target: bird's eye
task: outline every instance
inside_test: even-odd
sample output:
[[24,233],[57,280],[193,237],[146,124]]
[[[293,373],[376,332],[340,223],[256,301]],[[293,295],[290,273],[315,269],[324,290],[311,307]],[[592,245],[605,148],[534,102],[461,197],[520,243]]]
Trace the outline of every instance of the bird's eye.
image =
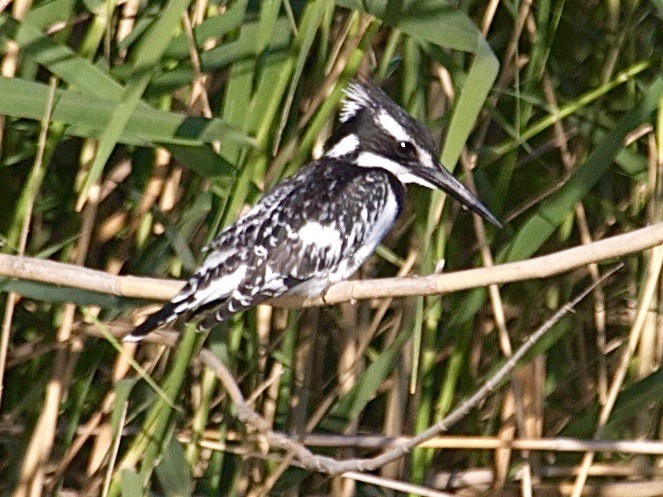
[[398,145],[400,152],[404,154],[405,155],[411,156],[415,156],[416,154],[416,149],[412,142],[406,141],[399,141]]

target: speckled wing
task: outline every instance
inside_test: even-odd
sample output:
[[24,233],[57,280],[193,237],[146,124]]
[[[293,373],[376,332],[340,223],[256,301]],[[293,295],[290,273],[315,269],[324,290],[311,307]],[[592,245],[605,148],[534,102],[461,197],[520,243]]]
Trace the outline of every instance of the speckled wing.
[[139,340],[152,330],[176,319],[182,315],[195,315],[215,308],[225,301],[230,309],[239,304],[231,296],[248,277],[250,268],[260,263],[260,258],[255,256],[256,242],[263,221],[271,215],[271,211],[301,183],[305,167],[300,172],[283,181],[270,191],[248,213],[226,228],[207,246],[202,250],[208,254],[205,260],[175,297],[134,329],[131,334],[125,337],[124,341],[134,341]]
[[[377,170],[368,174],[356,167],[330,159],[324,159],[303,170],[292,179],[287,192],[279,192],[278,201],[274,201],[276,195],[271,194],[250,212],[241,223],[240,233],[234,239],[242,238],[248,245],[245,259],[246,273],[231,295],[217,305],[198,325],[202,328],[207,328],[237,312],[280,295],[291,293],[310,295],[317,295],[331,284],[350,276],[372,252],[393,225],[398,213],[399,202],[397,197],[403,194],[401,183],[385,181],[385,173]],[[216,245],[216,250],[222,250],[223,245]]]
[[271,220],[273,228],[279,230],[278,236],[272,241],[265,269],[266,274],[288,289],[282,293],[294,293],[312,296],[317,295],[332,284],[347,278],[369,257],[392,226],[399,213],[400,198],[404,192],[400,183],[384,180],[388,173],[379,170],[367,171],[344,162],[326,158],[317,165],[307,189],[295,189],[282,203],[281,207]]
[[203,330],[233,314],[264,301],[286,293],[317,295],[331,284],[350,276],[372,252],[392,226],[399,212],[400,198],[404,193],[402,185],[395,180],[385,181],[386,172],[379,170],[369,171],[329,157],[303,167],[296,175],[281,183],[244,216],[227,228],[209,245],[207,258],[178,295],[133,332],[131,336],[139,336],[183,314],[191,316],[203,313],[208,314],[199,325]]

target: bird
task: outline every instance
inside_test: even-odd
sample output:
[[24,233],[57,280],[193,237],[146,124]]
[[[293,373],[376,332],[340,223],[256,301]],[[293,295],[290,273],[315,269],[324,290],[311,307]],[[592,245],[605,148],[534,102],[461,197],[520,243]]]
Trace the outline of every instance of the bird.
[[305,165],[267,192],[257,204],[235,222],[227,227],[205,248],[206,258],[176,296],[135,328],[124,340],[139,341],[150,332],[182,316],[189,320],[202,316],[197,329],[205,330],[241,311],[281,295],[317,296],[333,284],[348,279],[374,251],[393,226],[403,209],[407,184],[418,184],[430,189],[440,189],[497,227],[502,225],[475,195],[438,163],[435,141],[424,125],[412,117],[375,84],[367,80],[354,80],[346,87],[336,129],[333,133],[323,156]]

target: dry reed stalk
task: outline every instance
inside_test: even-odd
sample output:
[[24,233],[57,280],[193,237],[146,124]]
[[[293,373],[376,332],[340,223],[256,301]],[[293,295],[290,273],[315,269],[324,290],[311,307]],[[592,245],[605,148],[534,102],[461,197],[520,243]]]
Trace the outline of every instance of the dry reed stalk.
[[[512,67],[518,67],[517,54],[517,48],[527,18],[530,14],[531,6],[531,1],[525,1],[520,4],[519,11],[508,47],[503,58],[500,74],[496,83],[496,88],[505,88],[508,82],[512,77]],[[507,359],[512,353],[501,296],[497,284],[491,284],[488,288],[493,315],[498,331],[499,342],[503,353]],[[485,234],[485,224],[477,216],[473,216],[475,234],[479,244],[483,265],[490,268],[494,263]],[[513,404],[514,412],[520,432],[524,434],[524,414],[521,400],[522,392],[518,379],[514,376],[512,380],[512,387],[514,395]],[[510,458],[510,452],[505,450],[496,452],[495,460],[496,464],[496,475],[501,475],[495,483],[498,490],[505,480]],[[477,192],[470,172],[476,164],[477,154],[462,153],[461,158],[466,180],[472,191]],[[522,480],[523,497],[531,497],[532,493],[531,484],[531,472],[528,453],[522,453],[525,464],[525,476]],[[493,2],[488,7],[484,15],[483,31],[487,32],[491,23],[497,7],[497,2]],[[479,149],[483,144],[486,138],[490,119],[486,119],[480,129],[474,148]],[[495,105],[501,92],[496,91],[491,106]],[[503,434],[508,436],[509,429]]]
[[[380,298],[439,295],[490,285],[545,278],[585,266],[590,263],[604,261],[636,253],[663,243],[663,222],[651,226],[584,245],[521,261],[501,264],[493,266],[425,276],[403,277],[345,281],[332,286],[320,297],[306,299],[283,297],[274,300],[270,304],[286,307],[312,307],[367,299]],[[170,300],[179,290],[185,282],[174,280],[129,276],[115,276],[105,272],[69,264],[33,258],[0,254],[0,276],[35,281],[118,296],[156,300]]]
[[[64,306],[60,325],[56,334],[56,343],[69,345],[56,350],[54,362],[53,376],[47,385],[44,403],[21,467],[20,480],[13,497],[36,497],[42,495],[44,480],[44,473],[53,445],[61,400],[67,392],[73,368],[82,347],[82,341],[71,336],[77,304],[69,303]],[[82,213],[83,219],[80,236],[72,253],[72,261],[78,265],[82,265],[87,254],[97,210],[99,185],[91,187],[88,201]]]
[[[87,470],[87,475],[91,476],[100,470],[107,456],[112,445],[112,428],[110,422],[105,420],[98,428],[90,455],[88,459]],[[128,343],[122,345],[127,353],[119,355],[115,361],[112,372],[112,380],[114,386],[127,375],[130,369],[130,365],[127,358],[135,356],[136,344]],[[106,418],[111,411],[115,400],[115,390],[111,389],[107,394],[102,404],[101,414]],[[99,418],[100,423],[103,418]]]
[[481,31],[484,38],[487,38],[491,26],[498,6],[499,6],[500,0],[490,0],[488,5],[484,13],[482,20],[481,27],[482,25]]
[[[307,421],[305,428],[305,434],[311,433],[322,419],[335,400],[339,395],[340,385],[344,384],[346,375],[353,375],[356,363],[347,370],[340,370],[337,380],[338,386],[329,394],[319,402],[317,408]],[[361,336],[361,340],[358,346],[358,356],[362,357],[369,345],[393,300],[390,298],[383,300],[379,308],[375,313],[373,320],[367,332]],[[266,496],[282,474],[289,466],[293,459],[293,455],[287,454],[281,461],[278,467],[269,475],[262,485],[256,492],[256,496]],[[404,276],[409,273],[417,259],[417,254],[413,251],[411,251],[398,272],[398,276]],[[278,385],[275,385],[273,394],[272,409],[276,406],[275,402]],[[273,421],[273,411],[272,416],[265,418],[271,422]],[[391,327],[395,332],[398,328],[398,325]],[[281,363],[275,363],[275,368],[277,364],[282,367]],[[400,318],[396,323],[400,323]]]
[[[140,0],[126,0],[122,9],[121,19],[119,20],[116,33],[116,39],[120,42],[130,35],[133,30],[138,9],[140,5]],[[120,48],[119,55],[120,59],[125,59],[127,54],[127,47]]]
[[[524,398],[535,398],[530,392],[524,392],[518,375],[513,375],[511,379],[512,396],[506,396],[503,416],[506,420],[514,413],[519,433],[523,436],[530,436],[525,425],[525,419]],[[496,327],[498,331],[498,340],[503,354],[508,360],[513,354],[509,333],[507,328],[503,302],[498,285],[493,284],[488,287],[489,297]],[[474,230],[478,242],[482,261],[484,267],[494,267],[494,261],[486,235],[484,221],[478,216],[472,215]],[[504,485],[510,463],[510,451],[507,449],[497,450],[495,456],[495,473],[497,477],[494,484],[497,491]],[[522,450],[521,455],[523,459],[523,477],[521,481],[523,497],[532,497],[532,473],[529,453]],[[471,172],[476,164],[477,154],[468,154],[465,150],[461,157],[461,163],[464,170],[466,182],[470,190],[476,195],[476,188]],[[507,438],[514,438],[513,429],[507,425],[501,435]]]
[[[663,246],[657,246],[652,251],[648,272],[635,320],[630,331],[626,346],[623,351],[609,391],[607,400],[600,413],[594,437],[599,437],[611,413],[626,376],[629,364],[637,347],[651,302],[657,287],[663,263]],[[581,470],[573,486],[572,497],[580,497],[587,478],[587,472],[593,461],[595,452],[591,451],[584,455],[581,465]]]
[[397,492],[405,492],[411,495],[416,495],[424,497],[454,497],[454,494],[440,491],[427,487],[397,480],[373,475],[354,471],[348,471],[341,476],[348,481],[360,481]]
[[[291,432],[296,437],[302,437],[306,432],[306,420],[310,402],[311,387],[313,379],[312,375],[315,370],[313,362],[315,344],[319,328],[320,312],[315,309],[304,312],[297,334],[297,342],[294,349],[292,380],[293,388],[290,401],[290,409],[288,423]],[[265,489],[261,488],[263,494]]]
[[[13,78],[16,74],[18,68],[19,58],[19,47],[16,41],[12,40],[7,40],[5,46],[5,55],[0,66],[0,76],[7,78]],[[23,21],[32,5],[32,0],[13,0],[11,16],[18,21]],[[2,150],[3,138],[5,130],[6,116],[0,114],[0,150]],[[5,9],[7,6],[3,1],[0,11]]]
[[[128,228],[128,232],[122,241],[118,250],[108,262],[106,268],[107,272],[115,275],[119,274],[129,257],[136,233],[147,212],[152,208],[163,188],[164,178],[170,157],[159,153],[161,149],[157,149],[151,176],[143,193],[140,200],[137,213],[132,216]],[[87,473],[89,477],[98,472],[106,459],[112,446],[112,428],[110,422],[104,420],[95,436],[92,450],[87,465]],[[127,357],[133,357],[136,347],[132,344],[123,344],[126,354],[122,354],[117,357],[113,366],[112,381],[114,385],[124,378],[130,367]],[[105,416],[110,413],[115,397],[115,392],[112,388],[107,394],[103,402]],[[123,165],[128,165],[129,172],[133,165],[128,161],[122,161]]]
[[[50,430],[51,439],[42,440],[39,436],[41,416],[34,431],[31,443],[26,452],[24,463],[21,468],[21,481],[14,493],[19,496],[22,488],[24,495],[40,495],[42,490],[43,470],[41,463],[46,461],[51,448],[54,435],[54,423]],[[19,241],[19,254],[24,253],[26,246],[35,199],[40,188],[43,175],[43,162],[57,84],[57,79],[52,77],[50,81],[50,90],[45,112],[41,124],[37,150],[31,180],[28,184],[33,188],[26,209]],[[1,383],[4,376],[6,353],[16,296],[12,291],[7,301],[5,318],[3,324],[0,356],[2,360],[0,372],[0,394],[2,390]],[[30,476],[35,475],[37,480],[34,484],[30,479],[25,480],[26,469]],[[56,349],[56,358],[64,353],[63,349]],[[45,415],[44,419],[47,423],[49,418]],[[57,418],[57,407],[56,405],[55,417]],[[52,413],[50,420],[52,423]],[[26,463],[31,463],[30,467]]]
[[[23,256],[26,250],[35,201],[43,181],[45,167],[43,162],[49,125],[58,81],[51,77],[50,88],[46,108],[41,125],[37,151],[31,172],[25,188],[30,188],[30,195],[27,202],[19,236],[17,251],[18,256]],[[5,310],[0,333],[0,408],[2,404],[2,396],[8,349],[13,315],[18,294],[14,292],[9,292],[5,306]],[[0,124],[0,137],[2,132]]]
[[[660,365],[657,356],[656,345],[659,339],[658,332],[659,308],[651,307],[647,313],[638,348],[637,378],[642,379],[656,370]],[[654,135],[651,131],[647,134],[648,154],[648,177],[643,186],[645,190],[644,195],[648,197],[647,206],[647,221],[653,223],[661,218],[660,207],[660,197],[656,193],[662,182],[662,178],[658,177],[659,167],[657,156],[657,147]],[[638,418],[637,425],[638,435],[644,438],[656,429],[653,422],[651,409],[643,409]],[[662,296],[660,287],[661,277],[658,284],[653,297],[654,301],[658,302]],[[647,460],[642,463],[648,464]]]
[[[450,435],[435,437],[419,445],[419,447],[440,450],[465,450],[469,451],[484,450],[492,451],[502,448],[514,450],[522,450],[557,453],[564,453],[593,451],[613,454],[644,455],[663,455],[663,441],[634,439],[624,440],[596,439],[581,439],[564,437],[548,438],[516,438],[512,440],[505,440],[497,436],[462,436]],[[363,450],[383,450],[399,443],[406,443],[413,437],[409,436],[392,436],[359,434],[351,436],[321,433],[307,434],[302,440],[303,444],[309,447],[328,448],[350,447]],[[214,441],[212,431],[207,431],[201,443],[216,450],[225,450],[226,444]],[[238,442],[242,440],[243,435],[236,432],[230,432],[226,439],[231,442]],[[187,441],[191,439],[189,431],[184,430],[177,435],[180,440]]]
[[[409,384],[410,380],[409,373],[412,369],[412,340],[409,340],[403,347],[400,353],[401,360],[396,362],[391,378],[394,385],[388,392],[386,403],[386,410],[383,431],[387,436],[396,436],[401,435],[406,422]],[[384,299],[374,315],[372,324],[360,343],[360,349],[362,356],[381,325],[386,313],[394,299]],[[403,309],[398,309],[386,333],[385,340],[385,348],[391,345],[402,330],[401,326],[404,318],[404,313]],[[418,257],[418,251],[411,249],[398,272],[398,276],[406,276],[411,270]],[[380,475],[386,478],[395,478],[400,474],[404,464],[399,461],[381,468]]]
[[[339,334],[334,334],[339,349],[337,371],[339,396],[346,395],[351,391],[363,369],[363,355],[359,350],[359,339],[363,334],[358,308],[347,303],[341,305],[341,315],[338,325]],[[334,478],[331,483],[331,497],[351,497],[355,492],[355,480],[342,478]],[[355,419],[344,426],[343,433],[347,435],[355,434],[358,427],[359,420]],[[352,457],[352,449],[347,449],[338,450],[336,457],[345,459]]]
[[[182,16],[184,29],[188,44],[189,52],[189,56],[194,73],[194,78],[188,103],[189,110],[197,111],[196,106],[198,106],[202,115],[208,118],[212,118],[212,112],[206,87],[208,76],[202,72],[200,58],[195,42],[193,31],[194,25],[187,12],[183,12]],[[220,148],[218,141],[215,145],[215,150],[218,152]],[[198,8],[199,13],[205,11],[201,4]]]
[[[604,405],[607,394],[607,366],[605,354],[606,344],[606,327],[605,296],[601,286],[597,286],[593,294],[594,308],[594,319],[596,330],[596,339],[599,352],[598,357],[598,384],[599,402]],[[559,149],[562,162],[568,174],[577,167],[578,154],[572,154],[568,145],[569,137],[561,121],[556,121],[553,125],[553,135],[556,147]],[[579,203],[574,206],[574,210],[581,242],[585,246],[593,241],[590,232],[583,203]],[[554,113],[559,107],[553,86],[548,72],[544,71],[542,81],[544,95],[549,106]],[[594,282],[600,278],[599,269],[597,263],[590,263],[588,269]],[[528,17],[527,28],[534,35],[538,34],[534,17],[530,13]]]
[[[146,187],[142,193],[137,212],[132,215],[129,223],[128,232],[124,237],[119,248],[112,256],[106,266],[107,272],[116,275],[120,273],[130,254],[132,246],[135,242],[134,237],[145,215],[155,204],[164,187],[164,182],[171,156],[161,148],[157,148],[151,175]],[[87,472],[88,476],[95,474],[101,467],[109,453],[112,440],[112,427],[106,419],[101,425],[94,439],[93,447],[87,465]],[[122,17],[117,26],[115,37],[118,42],[123,41],[133,30],[140,2],[136,0],[127,0],[122,9]],[[113,366],[112,379],[114,385],[118,383],[126,374],[129,369],[128,357],[133,357],[136,347],[130,344],[124,344],[126,355],[122,354],[117,357]],[[107,234],[108,238],[114,237],[120,229],[125,227],[128,213],[124,210],[116,214],[118,222],[112,234]],[[103,402],[103,412],[107,416],[113,404],[115,397],[114,389],[110,389]],[[127,177],[132,169],[132,163],[128,160],[122,160],[121,165],[122,171],[126,171]],[[126,59],[127,51],[124,47],[119,53],[120,60]],[[106,195],[116,188],[118,181],[107,187]],[[115,177],[112,169],[106,179]]]
[[[503,56],[500,67],[500,73],[493,87],[493,91],[487,100],[486,108],[494,108],[498,100],[515,74],[514,67],[517,71],[520,62],[516,56],[518,52],[518,41],[519,41],[532,5],[532,0],[526,0],[521,3],[513,32]],[[487,113],[485,119],[478,127],[476,143],[484,143],[486,139],[491,120]],[[474,145],[472,148],[477,149]]]

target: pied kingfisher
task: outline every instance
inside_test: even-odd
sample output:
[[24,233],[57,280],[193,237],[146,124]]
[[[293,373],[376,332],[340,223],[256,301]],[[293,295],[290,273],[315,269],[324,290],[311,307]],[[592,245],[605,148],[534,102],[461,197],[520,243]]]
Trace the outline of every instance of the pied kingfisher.
[[145,320],[125,339],[138,340],[154,329],[184,314],[189,319],[201,313],[205,316],[198,325],[200,329],[206,329],[240,311],[283,294],[316,296],[333,284],[350,277],[372,253],[394,224],[403,207],[406,183],[415,183],[431,189],[441,189],[495,225],[501,225],[479,200],[436,161],[437,151],[431,134],[376,86],[371,83],[354,81],[346,90],[337,130],[330,140],[331,145],[323,157],[306,165],[270,190],[254,208],[227,228],[206,248],[209,255],[181,291],[168,303]]

